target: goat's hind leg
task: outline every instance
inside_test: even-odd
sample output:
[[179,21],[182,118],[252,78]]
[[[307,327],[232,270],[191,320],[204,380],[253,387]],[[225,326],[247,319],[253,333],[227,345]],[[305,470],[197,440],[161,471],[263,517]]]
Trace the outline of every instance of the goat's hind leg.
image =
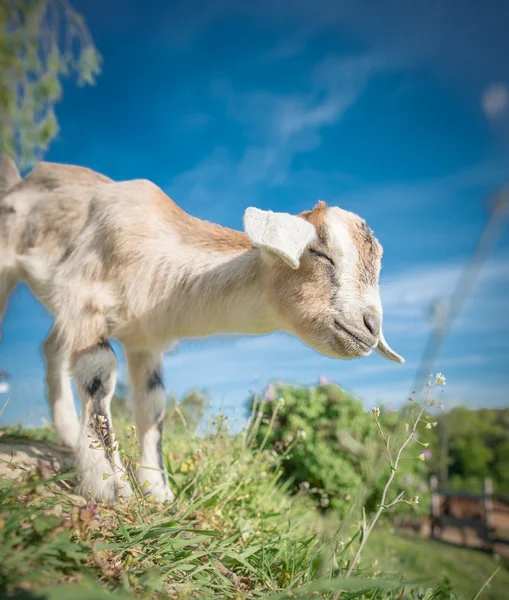
[[162,451],[162,433],[166,402],[166,396],[162,379],[162,356],[157,353],[152,353],[143,351],[135,352],[127,350],[126,353],[129,373],[129,377],[133,395],[135,417],[141,449],[140,468],[135,472],[144,494],[154,497],[155,501],[168,502],[173,501],[174,496],[168,484],[168,476],[165,466]]
[[[94,500],[111,502],[131,495],[130,485],[122,480],[125,473],[114,436],[110,407],[111,399],[114,392],[117,373],[117,363],[115,355],[108,340],[104,337],[95,339],[92,344],[82,345],[80,350],[75,350],[71,357],[72,369],[82,402],[81,428],[76,449],[76,465],[81,477],[78,491],[83,495],[91,495]],[[81,331],[87,330],[82,327]]]

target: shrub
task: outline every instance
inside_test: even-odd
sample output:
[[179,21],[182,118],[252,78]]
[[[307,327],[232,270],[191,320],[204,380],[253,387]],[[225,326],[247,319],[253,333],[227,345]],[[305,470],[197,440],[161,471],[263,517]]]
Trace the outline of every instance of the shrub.
[[[368,511],[375,509],[383,486],[382,473],[371,474],[371,464],[384,451],[376,422],[353,395],[335,385],[327,384],[309,388],[301,388],[280,384],[270,384],[260,405],[261,421],[256,434],[257,443],[270,448],[279,454],[286,453],[286,460],[281,464],[286,476],[291,479],[294,491],[309,494],[319,507],[332,509],[343,518],[348,511],[352,500],[363,484],[368,484],[366,507]],[[396,494],[406,489],[408,497],[418,495],[425,499],[427,492],[425,475],[427,466],[420,460],[403,460],[393,485]],[[386,431],[390,432],[395,429],[402,416],[382,409],[380,419]],[[418,508],[405,505],[395,507],[395,513],[421,514],[427,509],[425,500]],[[256,399],[249,399],[249,409],[254,407]]]

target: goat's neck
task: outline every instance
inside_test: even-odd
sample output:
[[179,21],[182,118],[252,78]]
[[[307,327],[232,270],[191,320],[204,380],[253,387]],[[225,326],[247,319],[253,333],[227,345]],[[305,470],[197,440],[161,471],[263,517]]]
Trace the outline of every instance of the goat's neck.
[[278,330],[277,319],[267,300],[264,284],[262,258],[258,249],[253,248],[236,253],[209,253],[201,251],[193,256],[184,269],[176,290],[178,311],[172,321],[178,337],[199,337],[217,334],[263,334]]

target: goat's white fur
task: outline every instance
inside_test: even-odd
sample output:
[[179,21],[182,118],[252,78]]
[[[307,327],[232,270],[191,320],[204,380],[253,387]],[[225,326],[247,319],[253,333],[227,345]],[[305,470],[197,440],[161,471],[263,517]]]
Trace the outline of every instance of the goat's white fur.
[[[111,428],[110,400],[114,392],[117,366],[108,338],[117,338],[125,347],[142,455],[138,476],[145,492],[164,502],[173,499],[159,451],[162,418],[166,399],[160,378],[161,354],[180,339],[232,333],[262,334],[285,329],[326,355],[341,358],[365,357],[373,347],[393,360],[403,360],[388,347],[381,332],[373,338],[363,326],[364,311],[372,311],[382,319],[378,287],[378,242],[368,240],[369,253],[357,231],[359,217],[336,208],[320,207],[308,217],[248,209],[245,215],[246,235],[195,219],[176,206],[157,186],[145,180],[116,182],[84,168],[41,163],[22,181],[12,163],[0,155],[0,318],[10,293],[18,281],[25,280],[38,299],[55,315],[54,328],[44,345],[49,405],[60,442],[76,448],[78,469],[83,473],[79,489],[99,500],[112,500],[131,491],[122,480],[120,458],[114,448],[91,448],[98,440],[94,424],[96,410]],[[311,244],[326,244],[335,268],[304,253]],[[82,403],[81,426],[75,411],[71,386],[71,373],[76,380]],[[313,219],[325,223],[322,233],[329,241],[319,240]],[[345,329],[335,327],[336,316]],[[363,345],[356,336],[370,340]],[[339,297],[335,281],[341,281]],[[108,439],[115,441],[109,428]]]

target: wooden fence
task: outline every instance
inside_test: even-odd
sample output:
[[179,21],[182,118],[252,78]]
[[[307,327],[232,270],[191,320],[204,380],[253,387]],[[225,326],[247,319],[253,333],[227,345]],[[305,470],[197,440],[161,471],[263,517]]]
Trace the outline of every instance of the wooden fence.
[[[509,544],[509,540],[498,537],[496,524],[494,518],[494,500],[492,482],[488,477],[484,481],[484,493],[478,494],[453,490],[439,489],[437,476],[432,476],[431,481],[431,513],[430,534],[432,538],[441,539],[446,528],[454,528],[460,532],[462,545],[467,545],[467,532],[474,530],[485,549],[493,552],[495,544]],[[505,504],[504,499],[500,499],[497,503],[497,511],[503,513],[509,510],[509,505]]]

